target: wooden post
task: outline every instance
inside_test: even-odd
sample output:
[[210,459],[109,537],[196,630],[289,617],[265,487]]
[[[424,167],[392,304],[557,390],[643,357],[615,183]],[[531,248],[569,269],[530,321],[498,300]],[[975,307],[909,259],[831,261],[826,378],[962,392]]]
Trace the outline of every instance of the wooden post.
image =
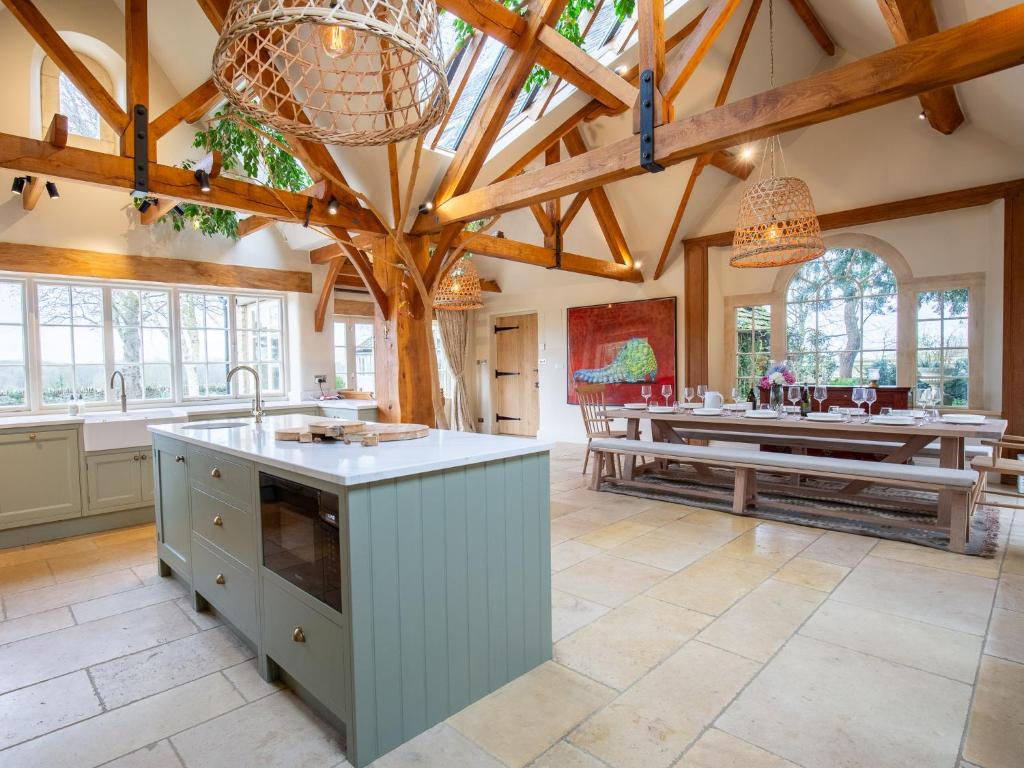
[[[1005,196],[1004,219],[1004,285],[1003,308],[1002,391],[1002,415],[1008,421],[1007,434],[1020,435],[1024,432],[1024,399],[1021,395],[1024,390],[1024,352],[1020,345],[1020,339],[1024,338],[1024,314],[1018,309],[1024,298],[1024,191],[1019,190]],[[1002,482],[1016,485],[1016,478],[1004,475]]]
[[126,0],[124,9],[125,17],[125,47],[127,63],[126,80],[126,91],[127,111],[131,118],[127,126],[121,133],[121,154],[134,157],[134,138],[133,134],[134,120],[133,110],[138,103],[149,107],[148,29],[147,0]]
[[431,357],[428,346],[428,334],[432,334],[432,312],[428,309],[415,318],[411,312],[414,289],[410,281],[404,281],[406,273],[398,267],[400,260],[391,238],[384,238],[380,247],[374,250],[373,273],[388,298],[386,313],[377,308],[375,313],[374,350],[376,393],[379,421],[417,423],[435,426],[431,387]]
[[702,383],[706,384],[708,375],[708,248],[699,244],[686,243],[684,247],[684,278],[683,295],[684,327],[684,379],[683,383],[695,386]]

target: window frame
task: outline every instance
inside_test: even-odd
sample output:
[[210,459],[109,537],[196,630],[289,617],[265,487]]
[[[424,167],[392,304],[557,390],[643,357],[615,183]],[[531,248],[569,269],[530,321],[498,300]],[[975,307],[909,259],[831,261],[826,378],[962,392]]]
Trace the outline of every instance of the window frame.
[[[31,363],[35,347],[30,330],[30,320],[34,315],[34,305],[30,305],[32,298],[32,293],[29,289],[28,282],[25,278],[0,273],[0,282],[20,285],[22,299],[21,304],[22,349],[23,369],[25,385],[25,401],[23,405],[0,405],[0,413],[14,413],[25,412],[31,407],[33,386],[33,367]],[[5,326],[14,324],[3,323]]]
[[[774,341],[774,329],[772,325],[775,313],[771,304],[746,304],[735,306],[731,313],[733,323],[731,337],[733,346],[737,345],[740,331],[737,322],[738,313],[742,310],[757,310],[762,309],[767,311],[769,341],[768,351],[764,353],[768,360],[772,359],[771,352]],[[735,387],[739,388],[740,382],[738,359],[743,355],[756,360],[759,353],[753,351],[749,352],[740,352],[737,346],[733,356],[733,361],[735,368],[733,375],[730,380],[730,388]],[[756,372],[749,377],[742,378],[745,383],[741,394],[744,399],[751,388],[756,389],[759,376]],[[756,331],[752,326],[749,332],[751,337],[751,349],[753,350],[753,339]]]
[[[376,366],[374,357],[374,369],[369,372],[362,372],[363,376],[372,375],[374,379],[374,387],[370,390],[360,390],[358,380],[360,373],[357,367],[357,362],[355,336],[355,328],[356,324],[373,326],[375,320],[371,317],[356,315],[336,315],[334,319],[333,331],[335,335],[331,345],[335,351],[335,367],[337,363],[336,357],[337,349],[342,345],[337,345],[337,330],[339,325],[343,325],[345,329],[345,340],[347,376],[346,386],[336,389],[376,392]],[[334,370],[334,376],[337,383],[338,370]]]

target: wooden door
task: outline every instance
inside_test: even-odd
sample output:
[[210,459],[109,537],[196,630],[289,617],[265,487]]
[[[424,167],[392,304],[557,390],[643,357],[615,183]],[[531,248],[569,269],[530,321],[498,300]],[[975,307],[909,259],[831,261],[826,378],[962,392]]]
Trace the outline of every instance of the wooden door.
[[502,434],[535,437],[539,426],[537,314],[532,313],[500,317],[495,320],[493,331],[495,338],[495,355],[493,395],[497,433]]

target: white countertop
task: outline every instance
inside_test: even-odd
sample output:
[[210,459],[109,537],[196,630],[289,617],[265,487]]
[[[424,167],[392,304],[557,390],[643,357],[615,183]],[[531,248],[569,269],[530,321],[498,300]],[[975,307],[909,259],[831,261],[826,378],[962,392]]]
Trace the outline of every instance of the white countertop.
[[299,426],[322,417],[294,414],[266,417],[261,425],[252,424],[252,419],[224,420],[247,425],[243,427],[207,430],[190,429],[188,424],[150,425],[150,432],[333,483],[349,486],[548,451],[555,444],[523,438],[437,430],[431,430],[428,437],[414,440],[389,442],[370,447],[354,444],[347,446],[339,442],[305,443],[274,440],[274,431],[279,428]]

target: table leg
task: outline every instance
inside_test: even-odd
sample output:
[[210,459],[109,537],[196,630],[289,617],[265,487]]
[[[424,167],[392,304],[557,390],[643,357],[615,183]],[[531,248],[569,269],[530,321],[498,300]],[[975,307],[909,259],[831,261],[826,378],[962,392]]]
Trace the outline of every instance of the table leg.
[[[636,458],[635,453],[625,457],[623,474],[625,480],[632,480],[634,476],[636,465]],[[639,440],[639,418],[629,418],[626,425],[627,439],[632,440]]]
[[[950,490],[944,490],[939,492],[938,507],[938,525],[950,527],[951,550],[955,550],[958,543],[962,552],[962,546],[963,534],[953,530],[954,506],[957,501],[957,492]],[[939,463],[940,467],[953,469],[957,468],[962,469],[964,464],[964,438],[950,437],[940,437]]]

